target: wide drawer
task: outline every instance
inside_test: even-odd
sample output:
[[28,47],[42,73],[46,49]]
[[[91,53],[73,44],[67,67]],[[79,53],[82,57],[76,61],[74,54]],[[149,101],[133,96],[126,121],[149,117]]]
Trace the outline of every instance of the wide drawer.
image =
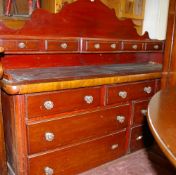
[[5,49],[5,51],[16,51],[20,52],[25,51],[34,51],[39,50],[40,46],[39,40],[0,40],[0,46],[4,47]]
[[147,98],[153,96],[155,91],[155,81],[153,80],[154,81],[149,81],[133,83],[120,84],[116,85],[111,85],[107,87],[107,104],[112,104],[127,101],[129,100],[133,100],[141,98]]
[[83,114],[72,116],[67,116],[66,118],[58,119],[50,121],[44,121],[39,123],[33,124],[28,124],[28,134],[29,152],[30,154],[51,149],[58,147],[65,146],[69,144],[73,144],[85,140],[98,137],[112,133],[124,128],[128,125],[129,121],[129,105],[124,105],[126,106],[122,106],[105,109],[100,110]]
[[82,109],[85,109],[93,107],[100,106],[100,95],[101,91],[99,87],[94,87],[96,88],[86,88],[71,90],[60,91],[49,93],[38,94],[26,95],[27,100],[28,118],[30,118],[44,115],[48,115],[65,112],[70,111],[74,111]]
[[149,101],[150,100],[147,100],[143,101],[135,101],[133,104],[134,109],[133,124],[134,125],[144,124],[146,120],[147,113],[147,109]]
[[149,51],[163,51],[164,45],[164,43],[162,42],[150,42],[146,43],[146,50]]
[[123,43],[123,50],[128,51],[142,51],[144,46],[144,43],[140,42],[125,41]]
[[67,52],[73,52],[77,51],[78,53],[79,49],[79,44],[78,40],[74,39],[76,40],[47,40],[46,50],[50,51],[54,51]]
[[85,45],[86,48],[84,49],[87,51],[93,52],[91,51],[96,52],[110,52],[117,51],[121,50],[121,42],[119,41],[111,41],[109,40],[107,41],[103,40],[105,41],[101,40],[86,40],[85,43],[86,47]]
[[151,146],[153,142],[153,138],[151,134],[147,125],[148,124],[136,127],[133,127],[131,130],[131,137],[130,148],[130,152],[132,152],[140,149],[146,147]]
[[60,150],[56,150],[52,152],[34,156],[34,155],[29,157],[29,175],[40,175],[47,174],[51,172],[55,175],[70,175],[77,174],[88,169],[95,167],[101,164],[117,158],[120,156],[124,155],[126,151],[125,147],[126,137],[126,132],[124,131],[119,133],[111,135],[101,138],[87,142]]

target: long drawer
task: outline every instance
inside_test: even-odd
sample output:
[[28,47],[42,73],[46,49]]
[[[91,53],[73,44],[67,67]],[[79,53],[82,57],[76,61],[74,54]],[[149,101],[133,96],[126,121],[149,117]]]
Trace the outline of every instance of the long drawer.
[[49,115],[59,113],[70,111],[74,111],[82,109],[87,109],[93,107],[100,106],[101,92],[100,88],[98,87],[94,87],[96,88],[85,88],[72,90],[68,90],[53,92],[40,94],[36,94],[26,95],[28,118],[36,117],[45,115]]
[[29,158],[29,175],[41,175],[45,174],[64,175],[69,175],[78,174],[78,173],[94,167],[106,162],[107,162],[125,154],[126,152],[125,146],[126,136],[126,132],[124,131],[119,133],[100,138],[96,140],[91,140],[93,141],[82,143],[84,144],[77,145],[60,150],[56,150],[52,152],[48,153],[45,153],[41,155],[31,156]]
[[28,130],[28,136],[29,154],[31,154],[52,149],[59,147],[64,146],[71,144],[78,143],[85,140],[94,138],[106,135],[117,131],[124,128],[128,125],[130,117],[129,112],[129,105],[122,106],[114,107],[106,109],[98,110],[93,112],[89,112],[85,114],[81,114],[72,116],[68,116],[65,118],[47,121],[45,121],[38,123],[30,124],[27,126]]
[[155,81],[153,80],[151,81],[140,82],[134,83],[129,83],[116,85],[112,85],[108,86],[107,93],[107,104],[109,104],[120,103],[125,101],[138,99],[143,98],[147,98],[152,96],[153,94],[154,96],[155,88]]

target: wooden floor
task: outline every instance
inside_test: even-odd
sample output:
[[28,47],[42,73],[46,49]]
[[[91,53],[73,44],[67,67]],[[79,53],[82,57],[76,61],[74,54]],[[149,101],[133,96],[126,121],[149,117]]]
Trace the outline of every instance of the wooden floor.
[[154,149],[143,149],[123,157],[114,161],[110,162],[98,167],[88,171],[80,174],[81,175],[176,175],[176,170],[165,157],[157,153],[158,151]]

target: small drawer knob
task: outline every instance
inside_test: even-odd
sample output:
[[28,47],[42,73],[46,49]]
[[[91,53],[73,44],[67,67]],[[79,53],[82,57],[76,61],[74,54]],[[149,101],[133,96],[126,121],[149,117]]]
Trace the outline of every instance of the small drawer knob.
[[51,101],[45,101],[44,104],[45,109],[50,110],[54,107],[54,103]]
[[50,141],[49,142],[53,141],[55,136],[54,133],[48,132],[47,133],[46,131],[45,136],[46,141]]
[[145,93],[150,94],[152,91],[152,89],[149,85],[148,87],[144,87],[144,92],[147,92]]
[[154,49],[157,49],[155,50],[159,49],[159,45],[154,45]]
[[85,96],[84,99],[85,100],[87,104],[89,104],[93,103],[93,96]]
[[142,134],[140,137],[139,135],[136,139],[136,141],[138,141],[142,139],[143,138]]
[[26,47],[26,44],[24,42],[20,42],[18,45],[19,48],[22,49]]
[[49,167],[45,167],[44,170],[45,175],[53,175],[54,174],[54,170],[53,169]]
[[120,123],[124,123],[125,119],[125,116],[117,116],[117,121]]
[[124,99],[127,97],[127,92],[125,91],[120,91],[119,94],[120,97]]
[[100,49],[100,44],[96,43],[98,44],[94,44],[94,48],[96,49]]
[[66,49],[68,46],[68,44],[66,43],[61,43],[61,45],[60,45],[62,49]]
[[147,114],[147,110],[146,109],[142,109],[141,112],[142,115],[146,116]]
[[136,50],[138,47],[137,45],[132,45],[132,48]]
[[118,148],[120,146],[117,144],[115,144],[111,146],[111,149],[114,150]]
[[114,43],[109,46],[113,49],[116,49],[117,45]]

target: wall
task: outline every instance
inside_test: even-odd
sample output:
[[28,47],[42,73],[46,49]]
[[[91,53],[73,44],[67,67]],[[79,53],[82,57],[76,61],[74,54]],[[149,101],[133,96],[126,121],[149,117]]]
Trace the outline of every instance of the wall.
[[143,28],[143,33],[146,31],[148,31],[151,39],[158,39],[162,40],[166,38],[167,20],[168,14],[169,0],[146,0],[146,4],[144,17]]

